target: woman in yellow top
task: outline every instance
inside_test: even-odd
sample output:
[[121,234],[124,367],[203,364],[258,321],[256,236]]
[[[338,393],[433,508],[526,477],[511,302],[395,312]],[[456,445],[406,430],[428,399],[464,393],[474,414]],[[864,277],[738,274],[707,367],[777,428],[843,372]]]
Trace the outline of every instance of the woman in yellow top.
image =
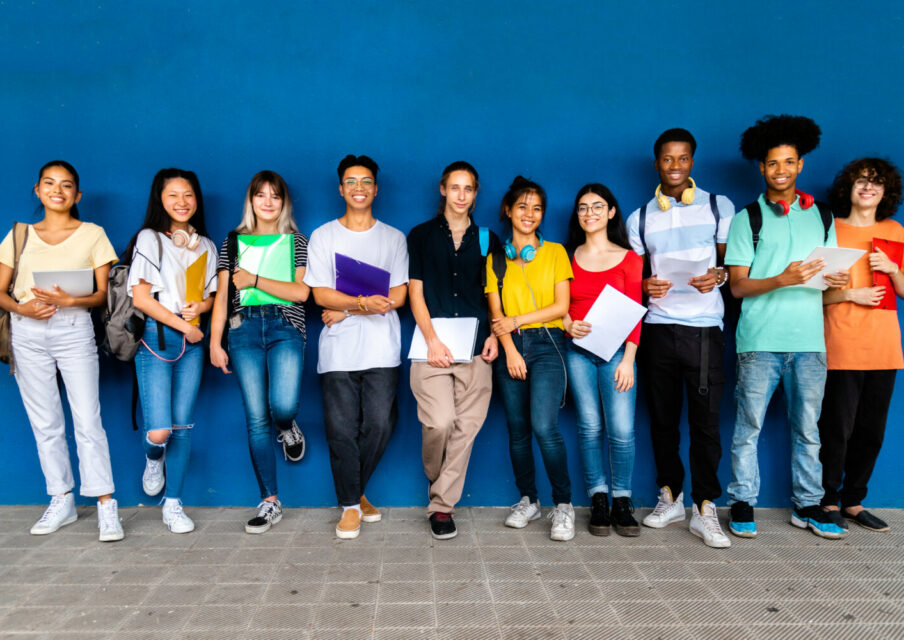
[[517,486],[522,496],[505,521],[506,526],[521,528],[541,516],[535,481],[532,435],[536,437],[552,488],[555,509],[549,514],[552,524],[550,537],[554,540],[568,540],[574,537],[574,519],[565,445],[557,423],[559,409],[565,393],[566,377],[564,362],[565,344],[562,319],[569,307],[569,281],[572,277],[571,265],[563,245],[544,240],[538,229],[546,209],[546,195],[541,186],[518,175],[503,198],[500,214],[503,221],[510,224],[512,233],[504,248],[505,272],[500,286],[492,263],[502,264],[503,256],[488,256],[486,288],[494,333],[499,338],[501,353],[495,364],[495,378],[502,395],[510,437],[510,452]]
[[[35,535],[50,534],[77,519],[73,493],[74,483],[65,431],[65,421],[55,373],[61,372],[72,414],[78,455],[82,496],[98,497],[97,512],[100,541],[122,540],[123,532],[117,509],[107,438],[101,422],[98,394],[99,365],[90,308],[105,304],[109,269],[117,256],[102,227],[78,219],[77,203],[81,197],[78,173],[68,162],[57,160],[42,166],[34,191],[45,211],[42,221],[29,226],[13,288],[13,298],[7,293],[16,267],[12,234],[8,234],[0,246],[0,306],[11,314],[11,338],[17,384],[36,439],[40,461],[51,503],[30,532]],[[34,283],[38,272],[92,270],[98,291],[73,295],[58,286],[39,288]]]
[[[824,508],[834,523],[847,529],[845,518],[874,531],[888,531],[886,523],[863,508],[862,503],[884,436],[886,421],[897,370],[904,367],[900,329],[895,307],[884,301],[904,297],[904,275],[897,264],[877,244],[887,241],[904,244],[904,227],[890,219],[902,202],[902,181],[898,169],[887,161],[876,158],[864,158],[850,163],[837,175],[830,193],[838,246],[868,251],[852,268],[849,285],[841,289],[829,289],[824,294],[827,379],[819,427],[821,443],[820,457],[823,467]],[[873,286],[876,274],[887,282],[885,286]]]

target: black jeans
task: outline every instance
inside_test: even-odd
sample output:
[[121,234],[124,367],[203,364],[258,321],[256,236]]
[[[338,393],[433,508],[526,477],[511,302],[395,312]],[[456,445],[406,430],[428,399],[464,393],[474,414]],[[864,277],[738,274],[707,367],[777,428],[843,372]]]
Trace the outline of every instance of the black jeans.
[[841,504],[842,508],[860,505],[867,494],[867,486],[883,441],[887,417],[896,377],[896,370],[829,370],[827,377],[821,416],[818,423],[821,443],[820,458],[823,469],[824,506]]
[[644,324],[641,343],[641,376],[644,381],[647,403],[651,421],[651,436],[657,470],[657,487],[668,486],[675,497],[682,491],[685,471],[679,453],[680,429],[683,394],[686,389],[690,442],[689,457],[693,501],[699,505],[705,500],[713,501],[722,494],[717,474],[721,453],[719,426],[719,412],[724,383],[723,361],[724,343],[722,332],[717,326],[705,328],[708,338],[708,371],[705,394],[700,392],[702,328],[671,324]]
[[324,416],[332,472],[339,505],[344,507],[358,504],[369,480],[383,454],[396,423],[398,414],[396,398],[400,367],[392,367],[349,372],[332,372],[321,374]]

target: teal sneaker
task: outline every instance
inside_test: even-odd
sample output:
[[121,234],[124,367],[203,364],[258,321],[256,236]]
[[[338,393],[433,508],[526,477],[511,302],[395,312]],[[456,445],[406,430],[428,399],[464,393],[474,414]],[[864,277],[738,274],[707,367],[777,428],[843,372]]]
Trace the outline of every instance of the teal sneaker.
[[847,531],[831,521],[828,515],[819,505],[812,505],[802,508],[796,508],[792,511],[791,520],[791,524],[796,527],[804,529],[809,529],[816,535],[828,539],[839,539],[847,535]]
[[756,523],[754,517],[754,509],[748,502],[737,502],[731,505],[730,510],[729,530],[736,536],[746,538],[754,538],[757,534]]

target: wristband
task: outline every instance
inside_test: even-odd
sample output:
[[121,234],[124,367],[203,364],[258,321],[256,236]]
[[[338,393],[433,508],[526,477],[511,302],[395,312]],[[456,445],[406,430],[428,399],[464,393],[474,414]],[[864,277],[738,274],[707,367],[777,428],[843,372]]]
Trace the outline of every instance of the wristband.
[[517,316],[513,316],[513,321],[515,331],[516,330],[520,329],[519,328],[518,316],[516,315]]
[[258,286],[259,273],[255,275],[254,288],[257,288]]
[[345,317],[348,318],[352,315],[350,313],[348,309],[344,310]]
[[359,310],[361,311],[365,311],[366,309],[363,304],[363,296],[358,294],[357,299],[357,305]]

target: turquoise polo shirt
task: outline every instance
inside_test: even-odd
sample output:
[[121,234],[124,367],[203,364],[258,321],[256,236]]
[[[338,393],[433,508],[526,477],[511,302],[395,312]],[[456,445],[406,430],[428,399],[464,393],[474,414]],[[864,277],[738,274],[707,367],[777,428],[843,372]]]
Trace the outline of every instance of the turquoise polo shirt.
[[[803,260],[818,246],[837,247],[834,224],[830,227],[827,240],[817,205],[802,210],[798,199],[792,204],[789,215],[784,216],[775,215],[761,194],[758,199],[762,213],[762,224],[757,249],[754,255],[749,217],[745,208],[732,219],[725,258],[725,265],[750,267],[749,278],[764,279],[780,274],[791,261]],[[783,287],[762,295],[744,298],[736,335],[737,352],[763,351],[770,352],[825,352],[824,327],[821,290],[803,287]]]

